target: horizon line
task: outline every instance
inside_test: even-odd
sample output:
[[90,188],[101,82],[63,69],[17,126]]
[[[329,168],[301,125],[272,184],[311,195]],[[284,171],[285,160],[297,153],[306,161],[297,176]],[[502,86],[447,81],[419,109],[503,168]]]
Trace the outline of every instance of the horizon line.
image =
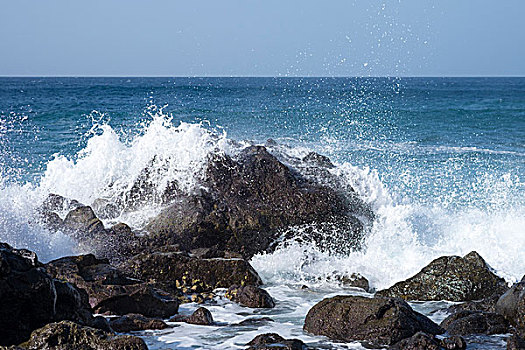
[[365,76],[361,75],[335,76],[312,75],[298,76],[270,75],[0,75],[0,78],[324,78],[389,78],[393,79],[406,78],[525,78],[525,75],[402,75],[398,76],[390,75],[369,75]]

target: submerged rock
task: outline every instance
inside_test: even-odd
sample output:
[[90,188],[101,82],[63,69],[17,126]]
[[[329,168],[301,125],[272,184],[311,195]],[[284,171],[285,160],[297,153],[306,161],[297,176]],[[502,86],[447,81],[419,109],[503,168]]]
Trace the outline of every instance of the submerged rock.
[[273,308],[276,304],[268,292],[261,288],[251,285],[241,286],[235,285],[230,287],[225,296],[229,299],[243,306],[253,308]]
[[[353,193],[341,193],[326,185],[322,185],[301,175],[282,163],[262,146],[253,146],[245,149],[235,158],[224,155],[217,155],[209,161],[203,186],[208,190],[196,196],[180,197],[150,222],[146,228],[150,235],[153,245],[180,244],[182,249],[187,250],[205,247],[216,247],[221,250],[227,250],[241,253],[246,257],[267,250],[279,232],[291,226],[311,224],[331,223],[330,229],[337,225],[345,233],[347,241],[357,247],[364,225],[356,218],[370,212],[364,203]],[[322,224],[318,229],[323,230]]]
[[490,335],[495,334],[503,334],[508,332],[509,328],[509,322],[500,314],[477,311],[462,311],[449,316],[439,325],[446,330],[449,335],[459,335],[482,334]]
[[381,297],[369,298],[357,296],[338,296],[321,301],[310,309],[305,319],[304,330],[315,335],[324,335],[334,340],[347,342],[356,341],[365,341],[377,345],[391,345],[420,331],[434,335],[443,333],[444,330],[425,316],[416,312],[403,300],[396,298],[385,298]]
[[525,275],[522,280],[514,285],[504,294],[499,298],[495,306],[495,311],[502,315],[518,329],[525,330]]
[[492,296],[493,294],[504,293],[508,288],[503,278],[496,276],[480,255],[476,252],[472,252],[463,257],[453,256],[445,256],[434,260],[417,274],[405,281],[399,282],[393,286],[385,290],[380,291],[376,294],[382,296],[399,297],[409,300],[444,300],[457,301],[478,300]]
[[225,259],[221,258],[205,259],[201,259],[195,258],[181,252],[157,252],[153,253],[145,253],[137,255],[119,265],[120,268],[131,273],[135,278],[148,281],[164,284],[171,283],[185,279],[190,280],[198,280],[202,282],[204,289],[212,290],[216,288],[227,288],[236,284],[238,285],[245,284],[259,285],[263,283],[257,273],[246,260],[240,259]]
[[125,333],[133,331],[148,330],[159,330],[164,329],[169,327],[166,323],[159,319],[149,318],[139,314],[129,314],[111,319],[109,323],[112,329],[117,332],[121,333]]
[[142,339],[132,336],[116,336],[110,333],[97,329],[82,326],[69,321],[64,321],[56,323],[51,323],[31,333],[30,339],[26,342],[20,345],[23,348],[30,350],[44,349],[53,350],[105,350],[109,349],[116,350],[147,350],[147,346]]
[[308,348],[301,340],[297,339],[286,339],[278,334],[274,333],[265,333],[257,336],[246,345],[250,346],[246,350],[276,350],[280,349],[291,350],[307,350]]

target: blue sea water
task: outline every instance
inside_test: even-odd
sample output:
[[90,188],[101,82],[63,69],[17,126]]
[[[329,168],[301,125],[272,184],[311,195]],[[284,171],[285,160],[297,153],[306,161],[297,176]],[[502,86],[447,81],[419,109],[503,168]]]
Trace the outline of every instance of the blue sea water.
[[[154,155],[178,163],[163,175],[191,184],[192,172],[209,152],[225,149],[225,140],[234,140],[241,144],[265,143],[270,137],[283,147],[278,150],[294,156],[313,150],[328,156],[338,164],[337,169],[376,211],[377,219],[369,233],[363,251],[344,256],[332,256],[311,246],[288,244],[270,255],[256,256],[252,262],[275,295],[298,300],[293,312],[272,316],[295,325],[300,324],[302,307],[325,295],[320,292],[313,299],[287,287],[311,281],[317,275],[331,275],[336,265],[339,272],[360,272],[377,288],[385,287],[416,272],[432,259],[444,254],[465,254],[472,250],[478,251],[496,271],[510,282],[525,274],[525,263],[522,258],[525,250],[525,78],[0,78],[0,240],[36,250],[44,260],[73,252],[76,245],[67,237],[48,232],[31,222],[36,204],[50,191],[75,198],[88,204],[98,197],[111,197],[108,187],[118,183],[124,187]],[[197,332],[184,343],[169,335],[151,340],[152,344],[179,344],[175,348],[210,346]],[[155,212],[154,207],[119,218],[137,227]],[[235,347],[249,334],[232,332],[241,338],[225,337],[222,346]],[[289,335],[304,336],[297,328],[288,327]]]

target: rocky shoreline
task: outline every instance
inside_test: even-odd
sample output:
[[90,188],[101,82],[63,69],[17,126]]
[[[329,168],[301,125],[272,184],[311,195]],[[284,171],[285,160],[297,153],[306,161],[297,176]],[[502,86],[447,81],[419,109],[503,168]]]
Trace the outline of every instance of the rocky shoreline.
[[[358,249],[367,227],[373,220],[373,213],[351,188],[340,189],[315,180],[319,174],[333,184],[339,180],[328,171],[334,166],[326,157],[313,153],[302,159],[290,159],[288,166],[261,146],[246,147],[236,158],[224,155],[211,157],[200,190],[191,195],[181,193],[176,183],[170,184],[162,196],[166,208],[138,233],[122,222],[107,229],[101,220],[115,217],[152,196],[148,185],[152,178],[146,169],[131,190],[123,195],[118,203],[108,203],[101,199],[90,206],[56,195],[50,195],[40,208],[41,221],[50,229],[67,233],[89,254],[64,257],[42,264],[34,252],[0,243],[0,349],[147,349],[146,342],[131,332],[168,329],[179,322],[207,326],[218,325],[205,305],[211,305],[220,297],[246,308],[274,308],[277,301],[264,288],[263,281],[248,261],[254,254],[271,250],[276,239],[291,226],[308,226],[300,239],[313,240],[328,250],[336,242],[348,242],[347,246],[339,244],[336,250]],[[511,334],[507,340],[507,349],[525,349],[525,279],[509,288],[503,279],[496,275],[479,254],[472,252],[463,257],[447,256],[436,259],[414,276],[391,287],[366,296],[342,295],[324,299],[311,308],[305,316],[304,333],[323,336],[334,342],[359,342],[368,347],[390,347],[396,349],[464,349],[468,347],[466,337],[475,334]],[[406,301],[435,301],[439,300],[461,302],[446,310],[449,316],[439,325],[412,308]],[[286,339],[277,334],[261,334],[245,345],[249,349],[308,349],[307,345],[296,339]],[[340,283],[368,290],[367,280],[357,274],[353,276],[334,276]],[[179,306],[191,302],[203,305],[190,315],[179,315]],[[217,288],[227,291],[218,296]],[[333,226],[340,228],[334,235]]]

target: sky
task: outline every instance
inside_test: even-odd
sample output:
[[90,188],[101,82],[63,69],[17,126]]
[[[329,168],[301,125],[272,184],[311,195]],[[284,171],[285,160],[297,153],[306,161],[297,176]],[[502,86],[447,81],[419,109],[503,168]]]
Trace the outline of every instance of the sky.
[[163,0],[95,0],[83,1],[61,0],[0,0],[0,75],[5,76],[525,76],[525,0],[394,0],[390,1],[362,0],[297,1],[293,0],[207,0],[193,1]]

